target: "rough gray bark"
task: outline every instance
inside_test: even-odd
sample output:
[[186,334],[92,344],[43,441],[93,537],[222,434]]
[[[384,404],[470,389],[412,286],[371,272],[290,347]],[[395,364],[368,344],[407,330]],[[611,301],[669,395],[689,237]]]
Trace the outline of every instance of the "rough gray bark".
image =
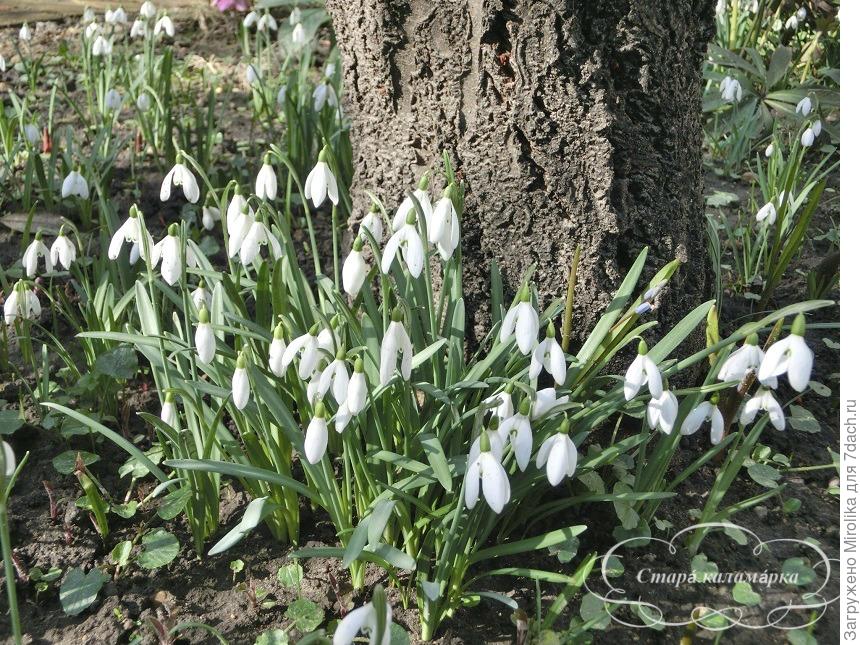
[[586,334],[643,246],[652,247],[649,262],[653,269],[676,257],[684,264],[663,302],[660,316],[673,321],[700,301],[707,275],[701,178],[700,74],[702,59],[713,25],[713,0],[582,0],[575,2],[491,0],[329,0],[328,6],[344,61],[345,108],[351,119],[356,176],[351,190],[358,215],[366,208],[365,188],[380,194],[393,209],[428,166],[438,164],[441,152],[448,149],[467,183],[464,228],[465,284],[473,313],[489,295],[488,259],[497,259],[513,291],[528,265],[538,263],[536,281],[544,297],[562,295],[576,244],[582,244],[575,324],[577,335]]

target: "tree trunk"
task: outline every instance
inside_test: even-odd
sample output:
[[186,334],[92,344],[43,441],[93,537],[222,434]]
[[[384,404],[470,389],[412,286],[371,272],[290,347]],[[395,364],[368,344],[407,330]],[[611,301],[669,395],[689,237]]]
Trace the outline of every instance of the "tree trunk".
[[328,5],[343,58],[345,109],[352,122],[355,174],[352,190],[357,218],[367,206],[364,190],[376,192],[391,210],[429,166],[437,168],[441,153],[447,149],[467,183],[463,220],[464,285],[476,318],[476,336],[485,331],[489,281],[488,260],[496,258],[513,293],[527,266],[537,263],[536,282],[545,297],[563,295],[575,246],[582,244],[574,328],[579,337],[587,333],[641,249],[649,245],[651,269],[678,257],[683,266],[659,309],[664,320],[673,321],[700,301],[708,274],[701,189],[701,62],[714,25],[714,0],[584,0],[563,2],[498,0],[329,0]]

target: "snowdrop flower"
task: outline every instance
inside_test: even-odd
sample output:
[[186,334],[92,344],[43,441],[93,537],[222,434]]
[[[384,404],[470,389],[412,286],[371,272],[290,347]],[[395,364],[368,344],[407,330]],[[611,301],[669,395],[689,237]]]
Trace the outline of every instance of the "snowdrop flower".
[[232,398],[234,403],[239,410],[243,410],[249,401],[250,393],[250,384],[246,366],[246,360],[243,351],[240,351],[236,363],[236,367],[233,374],[231,383],[232,389]]
[[204,306],[208,308],[211,307],[212,297],[206,288],[205,282],[202,278],[198,284],[197,288],[191,293],[191,301],[197,311]]
[[367,402],[368,390],[367,381],[364,373],[363,364],[363,358],[357,357],[354,364],[354,369],[347,385],[346,405],[348,412],[352,415],[356,415],[363,409]]
[[816,139],[820,135],[822,128],[822,123],[819,118],[812,123],[811,127],[813,134]]
[[768,202],[758,211],[755,218],[757,222],[766,222],[767,225],[773,225],[777,216],[777,210],[775,206],[772,202]]
[[501,463],[504,451],[508,441],[507,428],[502,428],[499,419],[492,416],[484,432],[475,438],[471,445],[467,461],[467,466],[469,466],[477,460],[481,453],[481,443],[484,433],[489,440],[490,446],[490,451],[498,462]]
[[264,162],[260,169],[256,178],[255,188],[255,192],[258,198],[263,199],[274,200],[277,195],[277,177],[273,168],[270,162],[270,156],[267,154],[264,158]]
[[141,92],[136,100],[136,105],[138,109],[142,112],[146,112],[150,110],[151,104],[151,98],[147,92]]
[[285,106],[287,97],[287,87],[283,84],[279,89],[276,99],[278,105],[282,108]]
[[210,323],[209,312],[205,306],[200,308],[198,315],[199,320],[195,334],[195,345],[199,360],[204,364],[209,364],[214,358],[216,349],[215,342],[215,335]]
[[523,285],[509,310],[503,320],[498,339],[504,344],[514,334],[518,348],[523,355],[528,355],[538,343],[539,317],[537,312],[532,305],[530,291],[527,285]]
[[7,67],[5,57],[4,58],[2,54],[0,54],[0,72],[5,72]]
[[254,9],[246,14],[242,22],[243,26],[246,28],[250,28],[258,24],[259,19],[259,15]]
[[[228,244],[228,257],[233,257],[240,253],[242,245],[246,236],[255,222],[256,221],[254,212],[250,207],[245,199],[238,195],[232,199],[231,205],[228,209],[227,220]],[[238,211],[232,211],[233,203],[240,204]]]
[[409,214],[405,224],[390,237],[384,249],[381,262],[381,269],[384,274],[388,274],[394,259],[399,252],[406,265],[411,276],[416,279],[420,276],[424,268],[425,252],[423,242],[416,226],[417,217],[413,208]]
[[26,139],[31,145],[35,145],[40,139],[40,134],[39,130],[36,125],[31,123],[24,126],[24,134]]
[[301,354],[298,370],[299,377],[304,380],[309,379],[317,368],[322,356],[320,349],[320,339],[318,334],[319,324],[315,323],[311,328],[309,332],[295,339],[288,344],[281,358],[285,370],[287,365],[291,363],[297,354]]
[[59,265],[68,270],[73,262],[76,260],[76,245],[65,235],[63,227],[61,227],[59,234],[53,243],[50,248],[50,263],[53,265]]
[[338,99],[336,92],[330,83],[326,79],[315,87],[313,94],[314,108],[316,112],[320,112],[326,104],[330,107],[333,108],[337,107]]
[[138,18],[134,21],[130,30],[130,36],[132,39],[140,37],[144,37],[146,34],[146,24],[144,20]]
[[19,280],[14,286],[12,291],[4,303],[4,317],[7,325],[11,325],[20,319],[37,319],[41,314],[41,306],[35,292],[25,287],[24,282]]
[[273,339],[269,347],[269,367],[273,374],[278,377],[283,377],[286,372],[287,364],[283,359],[285,355],[287,347],[284,338],[285,334],[283,324],[279,322],[273,333]]
[[771,390],[767,388],[762,388],[757,394],[748,400],[745,404],[740,415],[740,424],[747,425],[754,420],[759,411],[763,410],[767,412],[770,418],[771,423],[777,430],[782,431],[785,429],[785,419],[783,411],[779,403],[773,395]]
[[805,117],[809,115],[811,111],[813,106],[812,102],[811,97],[807,96],[800,100],[797,104],[795,110],[796,114],[799,114]]
[[246,66],[245,78],[248,84],[250,85],[261,84],[261,78],[259,73],[257,69],[254,65],[250,64]]
[[319,385],[318,396],[323,396],[330,391],[338,404],[341,405],[346,402],[348,393],[349,376],[345,360],[346,356],[345,348],[341,347],[338,351],[333,361],[321,371]]
[[625,374],[624,383],[625,400],[630,401],[635,397],[643,385],[647,384],[652,398],[659,399],[663,393],[662,378],[660,371],[648,354],[648,348],[644,341],[640,340],[638,353]]
[[27,277],[32,277],[36,275],[39,256],[44,258],[46,272],[50,272],[53,268],[53,264],[51,258],[50,253],[47,247],[42,241],[41,231],[37,232],[33,241],[29,244],[24,253],[22,259],[22,263]]
[[152,252],[154,241],[146,229],[142,218],[136,205],[132,205],[129,212],[129,217],[117,230],[112,236],[108,252],[109,259],[113,260],[117,259],[124,243],[128,241],[132,246],[130,253],[130,263],[134,264],[140,256],[141,245],[145,246],[147,254]]
[[563,385],[567,374],[567,366],[563,350],[555,338],[555,326],[551,323],[547,325],[546,338],[536,345],[533,351],[529,371],[529,379],[536,379],[544,369],[552,375],[557,385]]
[[86,200],[89,196],[88,184],[86,180],[77,170],[73,170],[68,173],[63,182],[61,190],[61,194],[64,199],[70,196],[76,196]]
[[815,134],[813,128],[809,127],[802,133],[801,138],[801,145],[805,147],[810,147],[814,144],[815,138]]
[[646,414],[648,424],[651,429],[655,429],[659,426],[662,432],[666,434],[670,434],[675,423],[678,411],[678,402],[675,395],[664,386],[664,390],[660,397],[651,399],[648,404]]
[[294,26],[291,37],[293,43],[300,46],[303,46],[307,40],[307,36],[304,28],[301,23],[298,23]]
[[489,507],[498,515],[510,499],[510,485],[505,471],[496,457],[491,451],[489,438],[484,430],[480,440],[480,455],[469,466],[465,478],[465,502],[468,509],[474,508],[481,492]]
[[514,388],[513,384],[508,384],[503,390],[485,399],[483,402],[493,406],[489,408],[490,413],[501,422],[514,415],[515,411],[512,398],[512,393]]
[[727,0],[717,0],[715,11],[716,17],[720,17],[724,15],[727,7]]
[[429,175],[425,173],[420,180],[417,189],[405,197],[398,208],[392,223],[392,227],[395,232],[401,229],[406,223],[409,212],[415,209],[414,197],[420,207],[420,213],[427,221],[431,218],[433,211],[429,193],[427,191],[429,184]]
[[710,421],[711,426],[710,431],[710,439],[713,446],[721,442],[724,436],[724,419],[717,405],[718,401],[718,396],[714,395],[709,401],[704,401],[696,406],[687,416],[681,426],[681,435],[688,436],[697,432],[703,423]]
[[[749,372],[757,369],[764,357],[764,353],[758,346],[758,338],[757,334],[751,334],[746,339],[744,344],[730,355],[723,364],[718,373],[718,379],[724,382],[733,381],[743,381]],[[772,387],[776,387],[776,382],[774,378],[772,385],[769,383]],[[743,383],[739,383],[739,390]]]
[[742,88],[738,80],[730,76],[725,76],[720,85],[721,98],[725,101],[731,103],[736,103],[740,101],[742,97]]
[[556,486],[566,477],[572,477],[576,469],[578,456],[575,445],[568,435],[569,429],[569,423],[566,417],[559,428],[558,432],[546,439],[539,449],[536,459],[536,465],[539,470],[546,466],[547,479],[551,486]]
[[327,195],[333,204],[337,206],[339,199],[339,195],[337,181],[327,162],[329,154],[328,146],[324,146],[319,154],[317,163],[307,177],[304,189],[305,198],[311,200],[315,208],[319,208],[325,200]]
[[365,215],[360,224],[359,236],[367,239],[368,233],[378,244],[382,242],[383,231],[383,225],[382,220],[377,210],[375,202],[371,207],[369,212]]
[[774,152],[775,148],[773,143],[771,143],[766,147],[765,152],[765,156],[766,158],[770,158]]
[[210,206],[204,206],[202,210],[201,221],[203,227],[207,230],[213,230],[216,221],[220,221],[220,210],[218,207]]
[[517,464],[521,471],[525,471],[531,456],[533,444],[533,437],[529,415],[531,409],[531,405],[528,399],[523,399],[516,414],[501,422],[499,426],[499,433],[508,437],[513,448]]
[[84,38],[88,41],[101,32],[101,26],[94,22],[92,22],[85,27],[84,34]]
[[111,54],[112,50],[112,41],[107,39],[103,36],[99,34],[93,42],[91,52],[94,57],[99,57]]
[[4,441],[0,441],[2,444],[3,460],[4,468],[3,473],[6,478],[12,477],[16,469],[16,458],[13,450],[9,444]]
[[787,19],[783,28],[788,31],[796,30],[799,24],[798,18],[796,14],[794,14]]
[[350,645],[361,633],[367,640],[369,645],[389,645],[391,641],[392,610],[386,599],[384,590],[379,584],[374,589],[372,602],[351,611],[341,620],[336,629],[332,638],[332,645]]
[[805,332],[805,318],[804,314],[798,314],[793,321],[790,336],[774,343],[766,352],[759,367],[758,378],[765,385],[772,385],[767,380],[774,379],[783,374],[787,374],[789,383],[795,391],[800,392],[806,389],[810,379],[814,356],[813,352],[807,345],[804,338]]
[[404,380],[408,381],[411,375],[413,350],[412,344],[407,331],[403,324],[403,314],[398,306],[392,311],[390,323],[383,337],[380,352],[380,384],[386,386],[394,377],[398,351],[402,356],[400,366],[400,371]]
[[160,193],[160,198],[162,202],[167,201],[170,197],[172,186],[181,186],[186,200],[192,203],[196,203],[199,198],[199,188],[194,174],[184,165],[182,155],[177,155],[175,165],[166,175],[162,183]]
[[262,221],[262,216],[258,215],[256,219],[251,225],[244,237],[242,241],[239,253],[240,260],[244,266],[248,266],[261,256],[260,246],[264,245],[269,245],[271,256],[276,259],[280,258],[283,254],[281,246],[279,242],[268,227]]
[[314,417],[308,425],[305,438],[304,447],[306,457],[308,462],[312,465],[316,464],[321,461],[325,454],[328,442],[328,430],[325,418],[325,408],[321,401],[316,404]]
[[453,194],[454,186],[449,186],[442,197],[434,207],[428,223],[428,240],[432,243],[436,244],[443,262],[449,260],[460,243],[460,228],[458,215],[451,198]]
[[157,12],[155,5],[149,0],[146,0],[141,6],[139,12],[140,16],[146,19],[151,19],[155,17]]
[[177,414],[175,405],[173,392],[167,392],[161,409],[160,416],[161,421],[170,426],[174,426],[177,418]]
[[175,27],[173,22],[169,16],[165,14],[155,23],[154,30],[154,36],[159,36],[162,32],[171,38],[175,36]]
[[19,38],[21,41],[28,42],[32,39],[32,32],[27,23],[25,22],[22,26],[19,31]]
[[289,25],[295,25],[301,22],[302,13],[300,7],[296,6],[291,13],[289,17]]
[[551,387],[537,390],[534,404],[532,408],[531,416],[532,420],[537,419],[568,403],[570,399],[568,395],[558,397],[555,389]]
[[342,278],[344,291],[354,298],[360,291],[369,271],[369,268],[362,254],[363,242],[362,237],[357,237],[350,252],[344,261],[342,269]]
[[128,21],[127,15],[125,11],[121,6],[115,10],[106,9],[105,16],[105,23],[113,25],[126,24]]
[[[153,268],[161,261],[161,274],[166,283],[171,286],[175,285],[181,276],[182,270],[182,248],[177,223],[169,226],[167,236],[153,246],[151,263]],[[190,246],[185,249],[185,262],[188,267],[196,267],[196,260]]]
[[120,93],[115,89],[110,89],[105,95],[104,101],[106,110],[111,111],[116,111],[120,109],[123,101]]
[[85,7],[82,17],[82,24],[86,25],[95,22],[96,18],[95,13],[93,9],[89,7]]
[[802,7],[799,7],[795,14],[799,22],[804,22],[807,16],[807,10],[805,7],[801,6]]

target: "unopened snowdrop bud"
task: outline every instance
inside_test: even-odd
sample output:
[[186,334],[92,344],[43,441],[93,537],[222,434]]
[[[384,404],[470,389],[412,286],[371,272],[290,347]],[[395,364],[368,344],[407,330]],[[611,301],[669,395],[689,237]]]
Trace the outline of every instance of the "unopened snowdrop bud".
[[191,301],[197,311],[204,306],[208,308],[211,307],[212,296],[206,288],[205,281],[201,279],[198,284],[197,288],[191,293]]
[[202,210],[201,222],[205,230],[211,230],[215,227],[215,222],[220,221],[220,210],[218,207],[210,206],[204,206]]
[[22,259],[22,263],[27,277],[35,277],[37,270],[38,260],[40,257],[44,258],[46,272],[50,272],[53,268],[53,263],[48,249],[42,240],[42,236],[41,231],[37,231],[34,240],[29,244],[24,253]]
[[351,611],[341,620],[336,629],[332,638],[332,645],[351,645],[357,638],[362,641],[366,640],[369,645],[389,645],[391,640],[392,610],[386,599],[385,593],[381,585],[375,585],[372,602]]
[[345,259],[342,270],[342,274],[344,290],[351,296],[354,297],[359,293],[369,271],[369,268],[362,254],[362,240],[359,236],[353,245],[352,249]]
[[32,38],[32,32],[30,28],[26,22],[20,27],[19,33],[19,39],[24,42],[29,42]]
[[325,409],[324,405],[321,401],[316,404],[313,418],[307,427],[304,445],[305,453],[308,462],[312,465],[320,462],[325,454],[328,442],[328,430],[325,418]]
[[369,211],[361,221],[360,226],[359,236],[366,240],[369,234],[378,244],[381,243],[383,234],[383,224],[376,205],[374,202]]
[[648,354],[648,347],[642,339],[639,344],[638,353],[625,374],[624,381],[624,389],[625,399],[629,401],[635,397],[643,385],[647,384],[652,398],[659,399],[663,393],[662,376],[657,366]]
[[775,206],[771,201],[762,206],[756,214],[756,222],[764,222],[768,225],[773,225],[777,216],[777,210]]
[[133,23],[130,30],[130,38],[134,39],[135,38],[144,37],[146,34],[146,22],[138,17]]
[[820,135],[822,128],[822,123],[820,119],[816,119],[810,127],[813,133],[816,138]]
[[339,201],[339,192],[336,178],[328,165],[329,149],[327,145],[319,153],[317,163],[307,177],[304,189],[305,198],[311,200],[315,208],[319,208],[325,200],[326,196],[331,200],[332,204],[337,205]]
[[810,379],[814,356],[812,351],[805,342],[805,316],[801,313],[794,319],[790,335],[783,339],[774,343],[766,352],[761,361],[758,373],[759,380],[765,385],[773,385],[773,380],[783,374],[787,374],[790,386],[797,392],[801,392],[807,388]]
[[555,326],[551,323],[547,326],[545,339],[533,349],[529,372],[529,379],[536,379],[544,368],[552,376],[557,385],[562,385],[566,379],[567,365],[563,350],[555,338]]
[[775,149],[775,147],[773,143],[771,143],[766,147],[765,152],[765,157],[769,159],[772,155]]
[[302,14],[301,10],[297,5],[290,14],[289,19],[289,25],[295,25],[301,22]]
[[112,41],[99,34],[93,42],[91,52],[94,57],[102,57],[111,54],[112,50]]
[[171,38],[175,36],[175,27],[173,22],[169,16],[165,14],[155,23],[154,31],[154,35],[157,36],[161,35],[162,33]]
[[525,397],[521,402],[517,413],[500,423],[499,428],[500,435],[509,437],[515,454],[517,465],[522,472],[527,468],[531,455],[533,444],[533,436],[530,419],[531,403]]
[[195,345],[199,360],[204,364],[209,364],[213,359],[215,355],[215,337],[214,332],[209,321],[209,313],[206,307],[202,307],[199,311],[198,316],[199,320],[195,334]]
[[199,198],[199,187],[193,173],[185,166],[182,154],[176,156],[175,164],[165,177],[162,183],[160,193],[160,198],[162,202],[167,201],[170,197],[172,186],[181,186],[186,200],[192,203],[196,203]]
[[24,282],[19,280],[14,286],[11,292],[4,302],[4,317],[7,325],[11,325],[20,319],[37,319],[41,314],[41,306],[35,292],[26,288]]
[[27,141],[32,145],[34,145],[39,142],[40,138],[40,134],[39,130],[35,124],[29,123],[24,126],[24,134]]
[[240,351],[236,363],[236,367],[232,379],[232,398],[234,403],[239,410],[243,410],[249,401],[250,393],[250,384],[246,364],[246,360],[243,351]]
[[404,261],[411,276],[416,279],[420,276],[424,268],[425,252],[424,245],[416,226],[417,222],[417,217],[413,208],[409,213],[405,223],[400,229],[396,229],[384,248],[381,263],[382,272],[388,274],[394,259],[399,254]]
[[578,458],[576,447],[569,435],[569,419],[564,418],[557,432],[546,439],[539,450],[536,459],[536,465],[539,470],[546,466],[547,479],[551,486],[556,486],[566,477],[572,477],[575,472]]
[[491,450],[491,445],[487,432],[483,431],[480,440],[481,453],[468,467],[465,478],[465,502],[468,509],[474,509],[481,493],[487,503],[494,512],[499,514],[510,499],[510,485],[507,474],[497,458]]
[[769,388],[762,388],[744,404],[739,419],[741,424],[747,425],[754,420],[759,411],[766,411],[774,428],[780,431],[785,430],[785,417],[781,406]]
[[3,467],[2,472],[6,479],[7,478],[12,477],[16,469],[16,458],[13,450],[9,444],[5,441],[0,441],[2,444],[2,451]]
[[105,95],[104,101],[106,111],[116,111],[120,109],[123,101],[122,96],[116,89],[110,89]]
[[664,383],[662,396],[650,400],[648,404],[646,414],[648,423],[650,428],[654,429],[659,426],[660,430],[666,434],[670,434],[677,418],[678,408],[678,402],[675,394],[668,390],[668,385]]
[[51,246],[50,251],[50,263],[55,266],[60,265],[67,271],[71,265],[76,259],[76,245],[65,235],[63,227],[61,227],[59,234]]
[[7,65],[5,57],[1,54],[0,55],[0,72],[5,72],[7,68]]
[[428,223],[428,240],[435,244],[443,261],[450,259],[460,242],[460,231],[459,218],[453,203],[454,186],[447,186],[443,196],[434,207]]
[[367,401],[368,392],[367,381],[364,373],[363,358],[359,357],[355,360],[353,373],[350,377],[347,388],[346,406],[351,415],[356,415],[363,409]]
[[708,401],[704,401],[696,406],[687,416],[681,426],[681,434],[687,436],[695,433],[701,427],[703,423],[710,421],[711,426],[710,431],[710,439],[713,446],[721,442],[724,436],[724,419],[718,407],[719,397],[715,395]]
[[[752,334],[746,338],[745,343],[728,357],[718,372],[718,379],[724,382],[731,381],[740,381],[738,388],[742,387],[742,382],[750,371],[757,369],[764,357],[764,353],[758,346],[758,335]],[[773,381],[773,387],[777,386],[775,378]]]
[[256,66],[250,64],[246,66],[245,75],[246,80],[249,85],[257,85],[261,83],[261,79],[260,74]]
[[151,19],[155,17],[157,12],[155,5],[149,0],[148,0],[142,4],[139,11],[140,15],[141,16],[146,19]]
[[173,392],[167,392],[161,409],[160,418],[164,423],[170,426],[174,426],[176,422],[177,416],[176,407],[174,401],[174,396]]
[[538,343],[539,317],[531,302],[531,295],[528,285],[523,285],[510,309],[503,320],[498,339],[504,344],[514,334],[518,348],[523,355],[528,355]]
[[295,45],[302,46],[306,43],[307,39],[307,35],[302,23],[297,23],[294,27],[292,31],[291,37],[292,41]]
[[70,196],[76,196],[82,199],[87,199],[89,196],[88,184],[85,178],[76,170],[71,170],[65,178],[61,188],[61,194],[64,199]]
[[412,343],[403,324],[403,314],[399,307],[393,310],[389,325],[383,337],[380,352],[380,385],[387,385],[394,377],[398,351],[401,355],[400,371],[404,380],[408,381],[411,375],[413,351]]
[[279,323],[274,330],[272,343],[269,348],[269,367],[273,374],[278,377],[283,377],[286,371],[287,365],[283,360],[287,347],[284,338],[285,334],[283,324]]
[[270,162],[270,155],[266,154],[264,158],[264,162],[260,169],[256,178],[255,188],[255,192],[258,198],[263,199],[274,200],[277,195],[277,176]]
[[148,112],[151,106],[151,99],[148,93],[144,91],[140,93],[136,100],[136,105],[138,109],[142,112]]
[[801,145],[805,147],[810,147],[814,144],[815,138],[815,134],[813,128],[809,127],[802,133],[801,138]]

